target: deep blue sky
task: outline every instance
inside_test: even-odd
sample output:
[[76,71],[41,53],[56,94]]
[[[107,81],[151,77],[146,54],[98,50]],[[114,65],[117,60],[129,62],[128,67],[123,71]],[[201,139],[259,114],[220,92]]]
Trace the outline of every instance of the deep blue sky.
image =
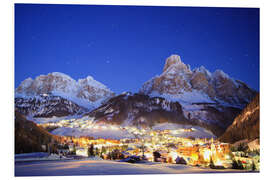
[[45,5],[15,4],[15,88],[27,77],[34,78],[41,74],[47,74],[51,72],[63,72],[75,79],[84,78],[88,75],[93,76],[96,80],[101,82],[117,93],[128,91],[136,92],[145,81],[162,72],[166,58],[172,54],[179,54],[183,62],[191,65],[191,69],[203,65],[212,72],[217,69],[221,69],[232,77],[244,81],[251,87],[259,91],[259,9],[253,8],[204,8],[182,7],[147,7],[113,6],[71,5]]

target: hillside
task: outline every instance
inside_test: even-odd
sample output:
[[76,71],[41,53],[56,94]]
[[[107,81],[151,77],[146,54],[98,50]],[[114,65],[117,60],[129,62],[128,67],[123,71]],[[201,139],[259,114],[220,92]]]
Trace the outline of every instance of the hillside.
[[260,109],[259,98],[259,94],[256,95],[256,96],[244,109],[234,120],[232,124],[228,128],[225,132],[219,139],[224,142],[228,142],[233,143],[242,140],[246,139],[249,140],[253,140],[260,137]]
[[46,145],[50,143],[55,141],[55,136],[49,133],[44,129],[38,126],[33,122],[32,121],[28,121],[22,114],[16,111],[15,114],[15,154],[22,153],[39,152],[43,151],[41,145]]

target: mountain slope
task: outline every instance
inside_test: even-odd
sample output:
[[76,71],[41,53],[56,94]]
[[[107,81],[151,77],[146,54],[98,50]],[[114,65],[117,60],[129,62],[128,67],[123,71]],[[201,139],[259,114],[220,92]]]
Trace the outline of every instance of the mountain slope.
[[259,129],[260,125],[260,111],[259,98],[259,94],[256,95],[256,96],[246,107],[234,120],[232,124],[233,125],[230,125],[226,131],[220,138],[221,141],[226,142],[234,143],[234,142],[246,139],[249,140],[253,140],[260,137]]
[[19,112],[23,114],[33,118],[40,117],[51,117],[55,116],[58,117],[74,115],[80,115],[93,109],[101,105],[102,102],[109,98],[114,96],[114,93],[106,87],[106,86],[95,80],[90,76],[84,79],[80,79],[76,81],[67,75],[58,72],[54,72],[47,75],[40,75],[34,79],[28,78],[23,81],[15,91],[15,106]]
[[54,116],[58,117],[74,115],[79,115],[84,113],[88,111],[89,110],[72,102],[59,96],[50,95],[46,94],[47,95],[38,95],[31,97],[25,98],[19,97],[15,98],[15,107],[17,110],[19,112],[30,117],[36,118],[40,117],[44,117],[49,118]]
[[20,113],[16,111],[15,114],[15,154],[22,153],[39,152],[43,151],[41,145],[46,145],[49,143],[53,142],[55,139],[54,135],[51,134],[42,128],[37,126],[34,122],[30,121],[29,121]]
[[163,123],[170,123],[186,125],[190,125],[199,126],[211,131],[217,136],[221,135],[225,131],[226,127],[230,125],[232,121],[230,121],[231,117],[238,113],[241,110],[231,107],[218,107],[214,104],[194,104],[191,106],[198,108],[192,110],[193,114],[184,110],[182,105],[178,102],[170,101],[162,97],[151,97],[147,95],[139,94],[125,93],[118,96],[112,98],[105,103],[101,106],[94,110],[89,113],[84,114],[84,119],[89,119],[97,124],[115,124],[123,126],[128,126],[151,127]]
[[98,108],[91,112],[86,115],[94,118],[96,122],[100,123],[104,123],[128,125],[133,126],[133,125],[146,126],[152,126],[157,123],[170,122],[178,123],[176,122],[188,123],[188,121],[183,114],[181,105],[178,103],[169,102],[162,98],[156,97],[158,98],[151,98],[146,95],[137,94],[125,93],[110,99],[104,104]]

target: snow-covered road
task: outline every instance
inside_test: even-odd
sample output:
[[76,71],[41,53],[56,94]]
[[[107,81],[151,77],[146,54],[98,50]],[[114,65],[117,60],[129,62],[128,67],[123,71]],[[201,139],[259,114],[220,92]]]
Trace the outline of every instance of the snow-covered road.
[[110,161],[105,161],[83,160],[61,160],[63,161],[31,162],[23,162],[15,163],[15,176],[47,176],[82,175],[116,175],[139,174],[170,174],[193,173],[197,173],[230,172],[242,172],[244,171],[228,170],[216,170],[204,168],[197,167],[193,167],[182,165],[175,164],[153,163],[147,163],[133,164],[120,162]]

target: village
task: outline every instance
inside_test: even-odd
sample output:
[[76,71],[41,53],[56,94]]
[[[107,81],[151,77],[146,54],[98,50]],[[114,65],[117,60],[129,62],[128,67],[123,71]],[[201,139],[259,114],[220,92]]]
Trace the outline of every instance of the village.
[[[154,130],[147,128],[125,127],[96,125],[95,128],[105,129],[108,128],[116,130],[123,130],[127,131],[133,135],[133,138],[111,139],[87,137],[87,136],[76,137],[70,136],[58,136],[58,139],[61,145],[55,146],[44,146],[44,150],[53,152],[58,154],[62,157],[85,158],[94,157],[106,160],[114,160],[124,162],[137,163],[145,161],[167,163],[182,164],[190,166],[197,166],[215,169],[242,169],[254,171],[258,171],[260,167],[259,153],[251,151],[248,153],[238,149],[232,148],[232,144],[220,142],[217,139],[211,138],[178,137],[174,135],[181,131],[190,132],[195,130],[191,128],[172,130]],[[43,124],[43,126],[49,126],[52,124]]]

